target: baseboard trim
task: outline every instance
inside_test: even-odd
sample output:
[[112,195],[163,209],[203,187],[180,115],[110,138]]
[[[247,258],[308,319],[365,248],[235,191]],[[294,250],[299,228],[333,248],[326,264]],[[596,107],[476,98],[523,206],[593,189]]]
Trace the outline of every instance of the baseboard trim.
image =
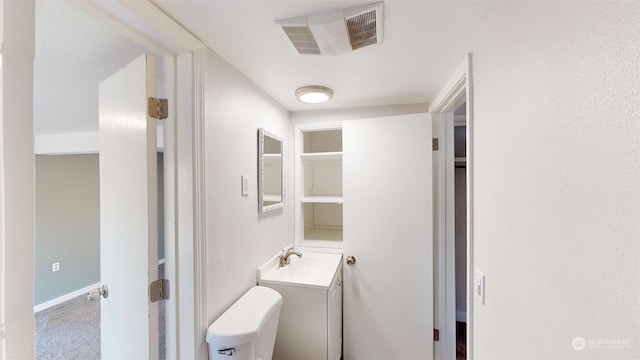
[[[40,304],[34,306],[33,311],[35,313],[41,311],[59,304],[74,298],[81,295],[86,294],[91,291],[100,287],[101,283],[99,282],[88,286],[74,291]],[[165,258],[158,260],[158,265],[161,265],[165,263]]]
[[99,282],[88,286],[74,291],[61,296],[43,303],[34,306],[33,311],[35,313],[54,306],[74,298],[81,295],[86,294],[91,291],[95,289],[101,287]]

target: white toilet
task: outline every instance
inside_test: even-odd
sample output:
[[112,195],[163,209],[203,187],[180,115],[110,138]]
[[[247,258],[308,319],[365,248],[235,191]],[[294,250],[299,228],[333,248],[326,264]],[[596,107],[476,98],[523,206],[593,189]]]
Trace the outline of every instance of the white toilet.
[[273,289],[261,286],[255,286],[248,291],[239,299],[216,320],[209,326],[206,336],[210,360],[231,359],[256,360],[271,360],[273,353],[282,300],[282,296]]

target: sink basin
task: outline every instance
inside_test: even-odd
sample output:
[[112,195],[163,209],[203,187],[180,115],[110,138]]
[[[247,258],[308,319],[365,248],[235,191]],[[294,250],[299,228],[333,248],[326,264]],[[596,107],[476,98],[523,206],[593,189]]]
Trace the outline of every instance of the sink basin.
[[259,284],[281,284],[315,288],[328,289],[341,266],[342,254],[336,254],[317,253],[305,251],[302,258],[292,255],[290,257],[290,264],[284,267],[278,267],[278,261],[279,255],[273,258],[258,269],[257,279]]

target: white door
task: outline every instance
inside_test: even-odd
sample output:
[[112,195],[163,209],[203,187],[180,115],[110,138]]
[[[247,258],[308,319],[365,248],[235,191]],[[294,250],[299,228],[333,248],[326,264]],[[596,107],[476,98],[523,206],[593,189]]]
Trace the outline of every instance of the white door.
[[430,114],[406,115],[343,122],[344,258],[355,257],[355,264],[344,263],[344,359],[429,359],[433,357],[433,296],[432,189],[432,127]]
[[158,304],[149,302],[149,283],[157,279],[157,189],[156,120],[147,117],[147,98],[155,96],[155,62],[153,58],[143,55],[99,84],[100,192],[101,263],[101,284],[108,286],[108,297],[101,299],[101,358],[106,359],[158,359]]

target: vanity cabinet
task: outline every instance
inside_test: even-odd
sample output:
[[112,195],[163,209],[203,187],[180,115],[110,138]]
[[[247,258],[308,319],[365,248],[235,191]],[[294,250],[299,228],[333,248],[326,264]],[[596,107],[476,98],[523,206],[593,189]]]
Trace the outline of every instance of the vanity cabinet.
[[339,360],[342,355],[342,269],[340,261],[331,283],[328,287],[266,282],[259,284],[272,288],[282,295],[283,299],[275,345],[273,359],[284,360]]
[[296,235],[299,245],[308,248],[340,248],[343,238],[343,225],[342,206],[343,202],[342,179],[342,131],[340,127],[331,128],[315,128],[305,129],[297,128],[296,145],[297,162],[296,181]]

